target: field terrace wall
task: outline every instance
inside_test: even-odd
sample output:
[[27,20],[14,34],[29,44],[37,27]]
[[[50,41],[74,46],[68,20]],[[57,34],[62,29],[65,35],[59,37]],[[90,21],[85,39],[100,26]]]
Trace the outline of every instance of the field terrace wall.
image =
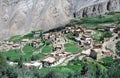
[[75,17],[77,18],[90,17],[91,16],[102,15],[106,13],[112,12],[113,11],[117,11],[115,12],[120,11],[120,0],[106,0],[106,2],[97,3],[93,5],[93,4],[82,7],[77,11],[75,13]]

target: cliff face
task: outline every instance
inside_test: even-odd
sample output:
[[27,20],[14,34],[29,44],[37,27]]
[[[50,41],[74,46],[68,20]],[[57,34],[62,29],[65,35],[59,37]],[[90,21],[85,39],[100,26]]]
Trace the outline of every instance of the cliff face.
[[120,0],[0,0],[0,39],[4,39],[9,37],[13,35],[17,35],[24,34],[33,30],[41,29],[46,30],[48,30],[52,28],[66,24],[69,20],[75,18],[79,18],[96,15],[103,14],[107,12],[114,11],[119,11],[120,9]]
[[102,15],[106,13],[108,13],[114,11],[120,11],[120,0],[101,0],[101,2],[96,2],[91,4],[90,2],[88,5],[87,5],[79,9],[75,12],[76,18],[89,17],[89,16]]

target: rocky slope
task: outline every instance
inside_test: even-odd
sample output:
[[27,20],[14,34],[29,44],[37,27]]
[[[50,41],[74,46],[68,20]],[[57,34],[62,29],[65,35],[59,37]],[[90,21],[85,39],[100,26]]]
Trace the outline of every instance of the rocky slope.
[[13,35],[17,35],[26,33],[32,30],[42,29],[44,30],[48,30],[52,28],[66,24],[69,20],[75,18],[80,18],[95,15],[103,14],[107,12],[114,11],[119,11],[120,9],[120,0],[0,0],[0,39],[4,39],[9,37]]

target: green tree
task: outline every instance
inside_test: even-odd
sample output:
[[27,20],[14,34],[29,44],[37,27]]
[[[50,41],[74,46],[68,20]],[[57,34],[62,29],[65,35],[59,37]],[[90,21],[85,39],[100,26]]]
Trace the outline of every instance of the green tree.
[[112,32],[108,31],[103,33],[103,37],[107,38],[112,37]]
[[32,55],[31,60],[32,61],[34,61],[38,59],[38,56],[36,55]]
[[18,67],[21,68],[23,67],[23,56],[20,56],[18,63]]
[[6,61],[3,55],[0,53],[0,70],[4,69],[6,65]]
[[54,70],[50,70],[49,73],[48,72],[44,78],[63,78],[58,71]]
[[118,59],[114,60],[114,62],[108,69],[108,73],[107,71],[109,78],[120,78],[120,73],[119,75],[120,69],[120,59]]
[[120,42],[119,40],[116,44],[116,51],[117,55],[119,55],[120,57]]

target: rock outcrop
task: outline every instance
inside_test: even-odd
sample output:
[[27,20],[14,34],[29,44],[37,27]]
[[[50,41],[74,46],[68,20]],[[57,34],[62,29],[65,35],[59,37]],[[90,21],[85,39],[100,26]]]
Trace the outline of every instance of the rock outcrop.
[[79,8],[81,9],[79,9],[75,12],[76,16],[75,14],[76,18],[88,17],[91,16],[102,15],[106,13],[108,13],[114,11],[120,11],[120,0],[101,0],[101,1],[93,3],[89,3],[89,4],[82,7]]
[[75,18],[79,18],[91,16],[96,15],[103,14],[107,12],[115,11],[119,11],[120,9],[120,0],[0,0],[0,39],[4,39],[8,38],[13,35],[19,35],[27,33],[33,30],[41,29],[43,30],[47,30],[60,26],[64,25],[71,19]]

